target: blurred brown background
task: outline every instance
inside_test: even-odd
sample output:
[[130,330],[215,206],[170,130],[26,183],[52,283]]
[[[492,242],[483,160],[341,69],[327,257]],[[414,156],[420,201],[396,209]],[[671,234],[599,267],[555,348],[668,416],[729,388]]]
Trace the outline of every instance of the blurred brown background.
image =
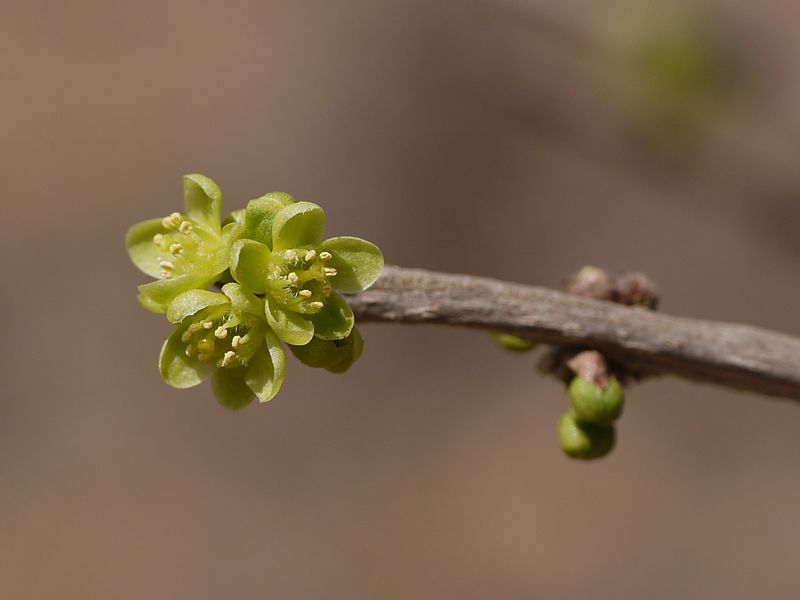
[[168,324],[137,307],[134,285],[145,280],[127,261],[122,241],[128,225],[181,208],[181,173],[208,173],[224,188],[229,210],[266,191],[284,190],[326,206],[331,234],[356,234],[379,243],[390,263],[477,274],[550,286],[584,263],[647,271],[662,287],[664,311],[680,315],[745,322],[800,335],[798,256],[800,252],[800,39],[797,34],[800,4],[775,0],[693,4],[663,12],[654,3],[521,0],[86,2],[0,2],[0,119],[4,222],[0,251],[8,267],[0,296],[4,339],[0,372],[0,598],[276,598],[554,599],[798,598],[800,408],[790,404],[664,378],[632,389],[615,454],[595,464],[570,463],[557,449],[555,425],[567,402],[561,386],[534,373],[532,357],[506,356],[484,335],[472,331],[367,325],[367,354],[346,378],[313,371],[294,362],[278,399],[233,415],[216,406],[208,386],[180,393],[163,385],[154,363]]

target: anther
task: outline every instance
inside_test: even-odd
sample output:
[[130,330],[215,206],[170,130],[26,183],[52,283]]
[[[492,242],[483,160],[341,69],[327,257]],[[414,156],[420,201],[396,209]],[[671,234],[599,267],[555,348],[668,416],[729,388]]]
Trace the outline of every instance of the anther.
[[192,231],[192,226],[190,222],[188,221],[184,221],[180,223],[179,230],[181,234],[187,235],[191,233]]
[[334,268],[330,267],[326,267],[324,270],[325,275],[328,277],[332,277],[337,275],[337,270]]
[[228,331],[226,327],[220,326],[215,331],[215,337],[219,339],[224,339],[228,336]]
[[169,252],[174,256],[180,256],[183,252],[183,246],[179,243],[174,243],[169,246]]
[[299,280],[299,276],[294,272],[290,272],[287,276],[287,278],[292,285],[296,284]]
[[238,335],[234,335],[231,341],[231,344],[232,348],[236,349],[240,345],[241,341],[242,338]]
[[162,279],[168,279],[172,277],[172,273],[165,269],[161,269],[160,274]]
[[173,229],[178,227],[180,223],[181,217],[180,213],[174,212],[162,219],[162,226],[167,229]]
[[223,357],[219,363],[218,362],[219,366],[224,367],[228,366],[232,362],[236,355],[234,351],[227,351],[223,356]]
[[305,298],[310,298],[312,295],[312,291],[308,289],[303,289],[298,292],[299,295],[304,297]]
[[164,241],[164,237],[163,234],[158,233],[153,236],[153,241],[156,245],[161,246],[162,242]]
[[316,257],[316,251],[312,249],[305,254],[304,260],[308,262],[314,260]]
[[332,258],[332,254],[326,251],[322,251],[319,256],[321,260],[326,261],[330,260]]
[[213,322],[211,321],[205,321],[202,323],[202,327],[207,330],[210,330],[213,326]]
[[158,263],[161,268],[165,270],[171,270],[175,268],[175,264],[171,262],[164,259],[159,258]]
[[324,303],[320,301],[310,302],[309,306],[314,309],[322,309],[324,305]]
[[287,251],[286,250],[285,256],[286,260],[292,262],[296,261],[298,256],[296,251],[292,249],[291,249]]

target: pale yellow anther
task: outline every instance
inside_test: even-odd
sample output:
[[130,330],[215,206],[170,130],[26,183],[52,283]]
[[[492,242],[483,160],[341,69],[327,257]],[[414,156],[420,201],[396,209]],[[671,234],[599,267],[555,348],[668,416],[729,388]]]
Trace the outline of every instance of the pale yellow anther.
[[218,366],[225,367],[232,363],[236,355],[234,351],[227,351],[223,356]]
[[320,301],[310,302],[309,306],[314,309],[322,309],[324,305],[324,303]]
[[310,298],[312,295],[312,291],[308,289],[303,289],[298,292],[299,295],[304,297],[305,298]]
[[181,220],[181,216],[179,212],[174,212],[162,219],[162,226],[166,229],[173,229],[177,228],[180,224]]
[[158,263],[161,268],[165,270],[171,270],[175,268],[175,264],[171,262],[164,259],[159,258]]
[[160,274],[162,279],[169,279],[172,277],[172,273],[169,270],[163,269],[160,272]]
[[161,246],[162,242],[164,241],[164,237],[163,234],[158,233],[153,236],[153,241],[156,245]]
[[325,275],[328,277],[332,277],[337,275],[337,270],[334,268],[330,267],[326,267],[324,270]]
[[297,260],[297,252],[294,250],[289,250],[285,252],[285,257],[287,261],[293,262]]
[[330,260],[332,258],[332,254],[326,251],[322,251],[319,256],[321,260],[326,261]]
[[221,326],[215,330],[215,337],[219,339],[225,339],[228,335],[228,331],[225,327]]
[[299,276],[294,272],[290,272],[287,276],[288,281],[292,284],[296,284],[299,280]]
[[239,347],[242,338],[238,335],[234,335],[231,341],[231,347],[235,349]]
[[174,243],[169,246],[169,252],[174,256],[180,256],[183,252],[183,246],[179,243]]
[[191,233],[192,231],[192,226],[190,222],[188,221],[184,221],[180,223],[179,228],[179,232],[182,234],[187,235]]
[[306,254],[304,258],[305,261],[311,261],[315,259],[316,257],[316,251],[312,249],[306,253]]
[[205,321],[202,323],[202,327],[207,330],[210,330],[213,326],[213,322],[211,321]]

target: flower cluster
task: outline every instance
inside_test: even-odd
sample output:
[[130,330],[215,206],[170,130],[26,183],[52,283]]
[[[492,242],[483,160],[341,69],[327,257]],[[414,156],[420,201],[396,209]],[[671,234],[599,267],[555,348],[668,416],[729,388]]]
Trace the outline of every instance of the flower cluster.
[[156,281],[139,286],[139,301],[147,310],[164,314],[176,328],[163,345],[159,362],[161,376],[175,388],[189,388],[209,378],[219,403],[231,409],[241,409],[257,397],[263,403],[277,395],[285,376],[286,361],[282,341],[304,364],[338,373],[346,371],[360,356],[364,345],[349,306],[340,294],[361,292],[375,282],[383,269],[383,255],[376,245],[355,237],[324,238],[326,219],[323,209],[314,203],[297,201],[286,193],[272,192],[249,202],[245,210],[235,211],[222,223],[223,194],[212,180],[199,174],[184,176],[184,212],[136,224],[127,232],[126,245],[133,264]]

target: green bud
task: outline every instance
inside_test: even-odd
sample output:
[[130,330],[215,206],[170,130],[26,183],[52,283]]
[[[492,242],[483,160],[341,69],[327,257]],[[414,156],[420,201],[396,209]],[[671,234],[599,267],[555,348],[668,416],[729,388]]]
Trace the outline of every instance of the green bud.
[[493,339],[503,348],[510,351],[523,353],[532,350],[536,347],[536,343],[531,340],[518,337],[510,334],[502,333],[492,334]]
[[568,391],[571,405],[577,419],[584,422],[598,424],[610,424],[617,420],[622,414],[624,405],[624,391],[618,380],[614,376],[610,379],[608,385],[604,388],[582,377],[576,376],[569,385]]
[[573,412],[568,412],[561,417],[558,430],[559,440],[562,451],[572,458],[584,460],[596,459],[604,456],[612,450],[615,444],[615,429],[613,425],[598,425],[577,420]]

